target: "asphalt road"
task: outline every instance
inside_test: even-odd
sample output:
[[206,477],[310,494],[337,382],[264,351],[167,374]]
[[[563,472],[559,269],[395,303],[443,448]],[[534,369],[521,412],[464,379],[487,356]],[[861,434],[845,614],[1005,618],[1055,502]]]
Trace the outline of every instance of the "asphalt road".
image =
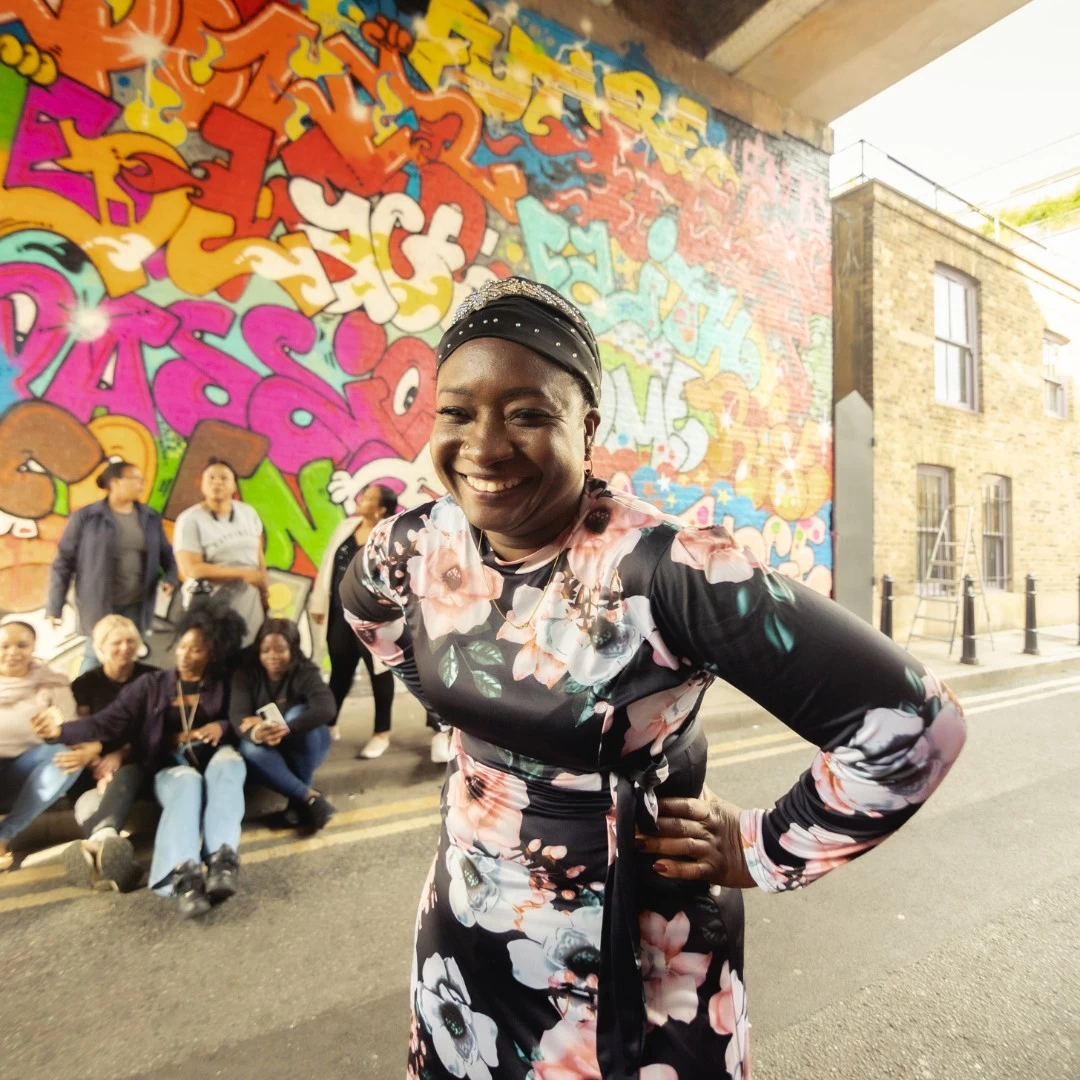
[[[1080,1080],[1080,678],[968,697],[970,732],[967,748],[946,784],[912,823],[884,846],[799,895],[747,895],[747,967],[755,1080],[949,1080]],[[211,1078],[403,1080],[408,1021],[407,986],[415,903],[435,847],[438,790],[431,784],[366,792],[314,841],[255,827],[244,834],[243,893],[198,923],[178,924],[168,904],[150,895],[72,894],[48,863],[0,877],[0,1077],[27,1080],[199,1080]],[[766,805],[789,784],[809,757],[808,747],[775,724],[725,733],[714,745],[710,784],[736,803]]]

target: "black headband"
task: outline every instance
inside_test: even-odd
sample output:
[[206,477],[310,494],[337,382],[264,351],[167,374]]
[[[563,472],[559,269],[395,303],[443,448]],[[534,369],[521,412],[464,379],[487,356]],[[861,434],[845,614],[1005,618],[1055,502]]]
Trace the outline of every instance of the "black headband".
[[454,314],[454,321],[440,341],[436,354],[436,367],[441,366],[460,345],[477,338],[493,337],[521,344],[582,379],[591,391],[594,405],[600,403],[601,363],[596,339],[585,317],[578,309],[549,287],[520,277],[489,281],[462,303]]

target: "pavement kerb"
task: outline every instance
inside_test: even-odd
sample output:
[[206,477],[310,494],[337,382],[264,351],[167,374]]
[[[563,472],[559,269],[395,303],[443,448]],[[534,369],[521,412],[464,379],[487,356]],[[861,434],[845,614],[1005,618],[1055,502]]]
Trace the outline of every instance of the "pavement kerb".
[[[316,777],[316,786],[343,810],[348,808],[348,798],[359,796],[373,789],[424,787],[437,792],[445,768],[428,760],[426,742],[403,741],[392,745],[383,757],[371,762],[345,757],[334,758],[321,768]],[[1020,665],[961,668],[954,666],[941,676],[963,703],[964,695],[1005,686],[1016,686],[1059,674],[1080,673],[1080,651],[1075,655],[1029,659]],[[766,710],[747,700],[719,706],[704,704],[698,715],[707,734],[715,735],[774,720]],[[39,817],[14,845],[17,850],[31,850],[79,838],[70,808],[62,806]],[[245,821],[257,820],[284,807],[284,799],[262,788],[248,787]],[[155,805],[140,803],[132,810],[131,831],[146,835],[152,832],[159,812]]]

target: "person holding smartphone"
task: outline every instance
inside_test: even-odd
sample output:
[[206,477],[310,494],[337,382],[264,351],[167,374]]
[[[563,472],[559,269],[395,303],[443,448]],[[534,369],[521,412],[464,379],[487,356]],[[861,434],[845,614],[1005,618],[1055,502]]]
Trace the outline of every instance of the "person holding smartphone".
[[290,620],[272,617],[263,623],[251,648],[245,650],[231,682],[230,720],[240,739],[238,747],[248,766],[250,776],[289,799],[288,819],[312,831],[323,828],[331,819],[336,809],[312,784],[314,772],[328,755],[331,739],[328,726],[337,714],[333,694],[323,681],[315,664],[302,653],[298,627]]

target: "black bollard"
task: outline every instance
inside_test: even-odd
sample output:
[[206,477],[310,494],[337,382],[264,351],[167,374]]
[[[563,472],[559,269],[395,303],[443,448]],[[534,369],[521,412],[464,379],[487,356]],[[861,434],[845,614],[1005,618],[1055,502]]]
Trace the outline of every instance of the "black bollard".
[[965,575],[963,582],[963,630],[961,664],[977,665],[975,630],[975,605],[973,581],[971,575]]
[[1026,578],[1026,588],[1025,597],[1026,601],[1025,616],[1024,655],[1039,655],[1036,610],[1035,575],[1029,573]]
[[882,577],[882,592],[880,622],[880,631],[889,638],[893,639],[893,578],[887,574]]

